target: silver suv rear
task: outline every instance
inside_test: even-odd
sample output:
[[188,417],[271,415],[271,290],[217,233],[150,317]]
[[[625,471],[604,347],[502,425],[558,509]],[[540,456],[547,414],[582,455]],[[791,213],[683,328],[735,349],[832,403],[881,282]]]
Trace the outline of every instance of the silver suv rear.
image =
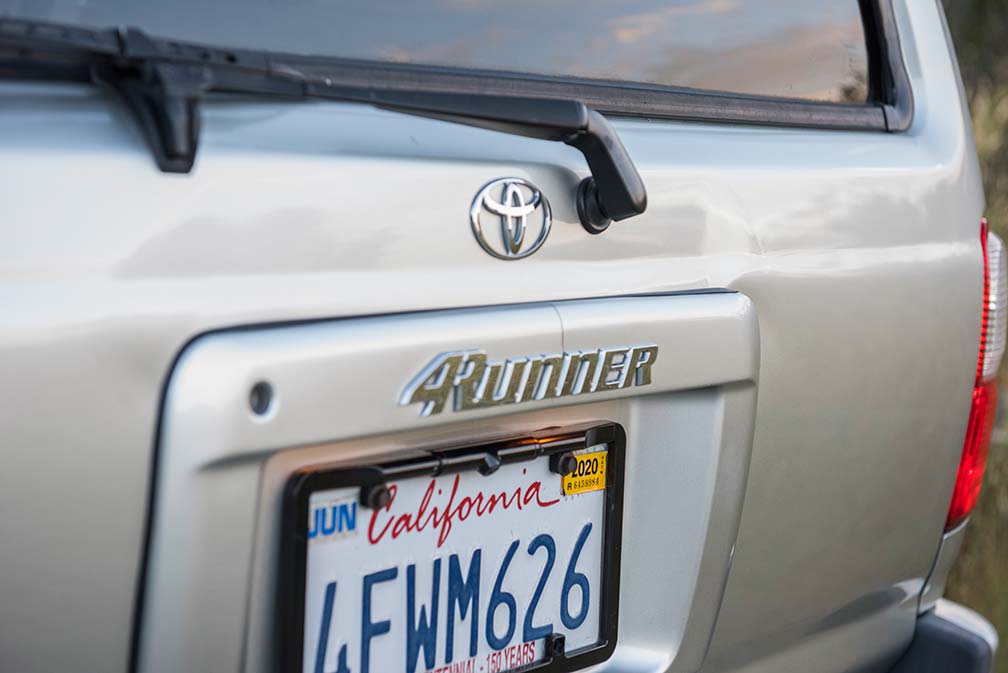
[[1005,333],[1005,264],[1001,242],[981,224],[984,201],[972,135],[940,4],[898,0],[553,2],[171,2],[0,3],[0,180],[2,200],[0,375],[0,660],[5,670],[377,673],[603,670],[622,673],[926,671],[989,671],[997,635],[941,596],[983,474]]

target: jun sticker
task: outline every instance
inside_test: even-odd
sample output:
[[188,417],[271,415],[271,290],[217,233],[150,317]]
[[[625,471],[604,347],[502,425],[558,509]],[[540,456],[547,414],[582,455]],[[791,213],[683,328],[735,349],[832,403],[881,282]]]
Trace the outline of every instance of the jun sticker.
[[574,495],[604,489],[606,481],[606,465],[607,451],[596,451],[594,452],[576,454],[577,466],[574,471],[561,477],[562,483],[562,490],[564,495]]
[[308,538],[310,543],[319,542],[324,542],[356,535],[357,527],[357,501],[352,499],[330,500],[311,503],[310,508],[308,526]]

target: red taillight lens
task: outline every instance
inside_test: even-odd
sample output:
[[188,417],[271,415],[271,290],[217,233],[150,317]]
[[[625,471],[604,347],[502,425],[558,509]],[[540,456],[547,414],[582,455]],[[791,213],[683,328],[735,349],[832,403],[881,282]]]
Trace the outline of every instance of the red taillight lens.
[[966,519],[975,505],[980,492],[997,409],[997,372],[1005,346],[1006,310],[1005,302],[1008,298],[1008,278],[1002,241],[995,235],[988,232],[987,221],[983,220],[981,226],[981,240],[983,252],[984,271],[983,303],[979,351],[971,407],[963,449],[946,523],[946,531],[956,527]]
[[997,384],[994,379],[977,385],[973,391],[972,403],[963,450],[946,524],[946,530],[953,528],[966,519],[976,504],[981,488],[995,418],[997,398]]

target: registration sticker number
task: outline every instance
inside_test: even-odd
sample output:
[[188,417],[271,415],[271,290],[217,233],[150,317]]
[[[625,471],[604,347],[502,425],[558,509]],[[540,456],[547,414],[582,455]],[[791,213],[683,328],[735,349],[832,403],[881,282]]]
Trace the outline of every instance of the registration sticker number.
[[[309,673],[503,673],[520,670],[559,673],[598,663],[610,657],[616,642],[622,478],[622,430],[607,424],[580,431],[451,451],[411,463],[295,473],[288,485],[285,507],[277,648],[281,671]],[[388,502],[375,508],[365,505],[364,489],[386,488]],[[556,472],[558,453],[573,454],[578,465],[569,475]]]

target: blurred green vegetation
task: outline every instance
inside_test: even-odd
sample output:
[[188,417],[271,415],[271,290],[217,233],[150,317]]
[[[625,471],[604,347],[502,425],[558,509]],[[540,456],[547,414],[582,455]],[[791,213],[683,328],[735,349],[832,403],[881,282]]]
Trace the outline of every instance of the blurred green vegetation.
[[[1008,240],[1008,0],[944,0],[949,25],[954,41],[972,117],[977,148],[983,174],[987,204],[986,213],[991,227]],[[1002,638],[1002,647],[996,669],[998,673],[1008,673],[1008,565],[1008,412],[1008,368],[1002,366],[1000,411],[988,462],[984,489],[967,529],[960,558],[950,577],[945,595],[980,612],[994,624]]]

